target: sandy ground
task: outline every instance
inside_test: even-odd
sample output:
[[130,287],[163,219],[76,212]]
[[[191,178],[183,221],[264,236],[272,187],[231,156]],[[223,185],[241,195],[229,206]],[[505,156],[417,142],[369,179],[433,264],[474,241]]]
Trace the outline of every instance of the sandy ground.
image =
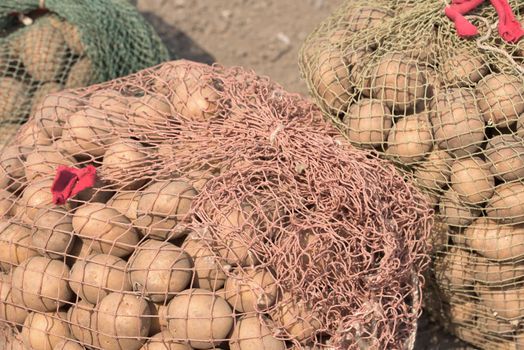
[[[217,62],[228,66],[237,65],[252,68],[259,74],[266,75],[283,85],[287,90],[307,95],[307,88],[300,76],[297,62],[298,52],[302,43],[308,34],[326,17],[341,4],[342,0],[131,0],[154,26],[168,47],[172,57],[184,58],[207,63]],[[442,332],[438,326],[429,322],[424,316],[419,323],[419,330],[415,350],[472,350],[456,339]]]

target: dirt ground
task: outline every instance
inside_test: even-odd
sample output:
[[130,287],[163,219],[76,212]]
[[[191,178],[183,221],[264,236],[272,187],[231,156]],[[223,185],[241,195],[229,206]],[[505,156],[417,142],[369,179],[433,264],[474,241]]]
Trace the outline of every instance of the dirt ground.
[[[257,73],[269,76],[290,91],[307,95],[307,88],[300,75],[297,63],[298,51],[307,35],[343,1],[339,0],[135,0],[132,1],[154,26],[168,47],[173,58],[184,58],[207,63],[217,62],[228,66],[238,65],[254,69]],[[431,323],[423,316],[419,323],[419,330],[415,350],[469,350],[473,349],[441,331],[437,325]]]

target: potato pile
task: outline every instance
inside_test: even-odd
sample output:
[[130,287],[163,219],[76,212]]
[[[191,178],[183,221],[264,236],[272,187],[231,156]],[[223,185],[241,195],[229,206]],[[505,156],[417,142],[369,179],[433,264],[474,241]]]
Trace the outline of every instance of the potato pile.
[[86,55],[78,27],[62,19],[56,14],[33,15],[30,25],[25,26],[21,24],[19,28],[15,28],[5,39],[0,50],[0,69],[0,122],[7,122],[18,123],[29,115],[35,113],[39,105],[46,95],[68,88],[74,88],[87,85],[93,82],[95,77],[91,61]]
[[[335,138],[337,132],[306,99],[285,92],[280,86],[241,68],[212,67],[182,60],[169,62],[108,83],[46,95],[39,108],[0,155],[0,318],[17,333],[8,342],[36,350],[61,349],[153,350],[166,349],[221,349],[226,350],[339,348],[346,343],[395,348],[413,334],[420,307],[417,294],[422,272],[428,261],[426,238],[432,225],[429,207],[423,203],[423,195],[396,173],[392,165]],[[356,320],[362,325],[359,342],[349,340],[353,331],[339,331]],[[373,218],[377,217],[376,198],[388,209],[380,214],[394,229],[387,229]],[[372,299],[367,290],[379,283],[383,285],[371,311],[367,303]],[[351,203],[351,197],[372,196],[364,203]],[[394,309],[395,322],[384,315]],[[367,237],[360,236],[366,221]],[[322,157],[336,150],[335,158]],[[369,314],[361,321],[359,312]]]
[[[221,266],[204,241],[183,227],[191,202],[213,172],[209,171],[182,177],[174,176],[164,180],[151,180],[145,173],[137,181],[138,174],[158,157],[176,150],[157,135],[141,134],[138,140],[125,131],[149,123],[165,123],[173,112],[178,112],[196,119],[205,118],[218,108],[212,99],[214,91],[198,88],[202,82],[195,79],[188,82],[184,97],[188,101],[181,110],[171,110],[181,96],[173,95],[172,101],[160,94],[127,96],[116,90],[100,90],[88,97],[69,92],[47,95],[32,121],[28,122],[0,158],[1,179],[0,262],[2,268],[0,298],[0,318],[20,328],[24,346],[35,350],[62,349],[218,349],[222,343],[232,349],[287,349],[288,343],[275,337],[267,324],[276,321],[285,324],[304,311],[286,308],[271,319],[258,317],[256,311],[273,306],[277,299],[277,286],[270,270],[253,266],[231,265]],[[96,166],[101,176],[94,187],[82,191],[64,205],[53,205],[51,189],[57,166],[81,166],[88,163]],[[293,321],[293,335],[307,337],[311,327]],[[230,228],[243,225],[240,217],[230,217]],[[224,272],[234,270],[236,278],[226,278]]]
[[[348,1],[335,15],[328,19],[307,39],[301,54],[301,66],[311,92],[326,115],[330,117],[352,144],[375,152],[392,161],[425,192],[435,211],[439,229],[434,231],[432,241],[435,254],[432,273],[449,317],[448,322],[460,337],[483,348],[506,349],[524,335],[521,324],[524,319],[524,290],[522,270],[524,251],[524,75],[517,65],[522,57],[517,45],[502,43],[495,30],[487,41],[508,54],[512,61],[477,47],[476,43],[458,38],[451,22],[442,14],[444,5],[424,0],[415,5],[402,0],[371,5],[363,1]],[[480,14],[494,20],[496,12],[482,7]]]

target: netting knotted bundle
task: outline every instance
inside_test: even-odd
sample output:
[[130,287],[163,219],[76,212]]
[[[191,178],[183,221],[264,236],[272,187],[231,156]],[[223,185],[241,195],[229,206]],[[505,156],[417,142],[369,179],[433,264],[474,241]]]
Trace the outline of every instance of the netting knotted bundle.
[[47,94],[70,88],[85,86],[127,75],[167,60],[168,56],[167,51],[157,34],[134,7],[126,0],[109,1],[101,0],[86,1],[26,0],[5,0],[0,3],[0,133],[2,137],[1,146],[5,145],[10,136],[14,134],[21,123],[37,110],[39,104]]
[[[0,255],[8,292],[1,307],[18,307],[21,314],[3,314],[3,319],[21,326],[24,341],[34,346],[31,330],[47,319],[65,326],[74,336],[52,330],[87,347],[110,349],[137,349],[159,343],[184,345],[188,348],[274,349],[318,347],[340,349],[403,349],[412,347],[421,300],[422,272],[428,262],[428,235],[432,225],[431,211],[423,196],[399,175],[392,165],[337,138],[336,130],[323,121],[316,107],[297,95],[286,93],[280,86],[242,69],[175,61],[107,83],[49,96],[42,105],[54,112],[33,117],[5,151],[0,162],[4,214],[0,241],[12,254]],[[68,191],[86,177],[73,169],[87,169],[88,164],[96,169],[95,185],[78,193]],[[71,198],[62,204],[53,194]],[[46,276],[48,286],[42,290],[39,283]],[[25,228],[13,235],[12,226]],[[21,283],[33,286],[21,290]]]
[[353,145],[367,149],[394,162],[401,173],[414,177],[415,183],[432,203],[439,223],[431,236],[434,247],[434,258],[430,276],[436,290],[428,300],[428,309],[433,309],[447,328],[469,342],[486,349],[511,349],[521,346],[524,296],[522,266],[524,255],[524,205],[524,45],[523,34],[524,6],[518,1],[493,0],[415,1],[406,0],[369,2],[348,1],[309,36],[301,51],[300,65],[311,92],[324,113]]

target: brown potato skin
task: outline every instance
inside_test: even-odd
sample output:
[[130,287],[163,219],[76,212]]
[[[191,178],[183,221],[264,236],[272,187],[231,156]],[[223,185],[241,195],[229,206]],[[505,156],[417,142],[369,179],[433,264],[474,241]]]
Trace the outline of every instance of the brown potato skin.
[[400,162],[407,165],[422,161],[431,151],[433,146],[433,138],[431,125],[426,115],[414,115],[401,118],[391,129],[388,138],[388,147],[386,151],[387,155]]
[[380,146],[385,143],[388,138],[389,133],[392,126],[392,117],[391,112],[388,107],[378,100],[367,99],[363,99],[350,106],[348,111],[345,115],[343,120],[347,136],[350,141],[362,147],[368,148]]
[[92,304],[97,304],[112,291],[132,291],[132,285],[128,279],[126,273],[126,262],[115,256],[104,254],[91,254],[83,260],[79,260],[71,267],[69,285],[72,291],[84,300]]
[[141,292],[154,302],[166,302],[172,298],[187,287],[192,277],[192,262],[190,256],[182,249],[168,242],[163,242],[152,240],[147,240],[138,246],[133,254],[129,259],[128,275],[133,285],[138,284]]
[[12,297],[14,302],[36,311],[46,312],[47,311],[55,311],[73,298],[73,294],[68,285],[67,280],[69,273],[69,267],[60,261],[51,259],[44,257],[36,256],[28,259],[19,266],[14,269],[12,280]]
[[[392,111],[397,113],[402,112],[409,108],[414,108],[416,104],[424,98],[427,83],[426,78],[422,70],[416,65],[415,61],[399,53],[389,53],[384,55],[371,71],[371,76],[366,85],[371,88],[371,97],[383,101]],[[365,89],[363,93],[367,93]]]
[[524,288],[507,287],[494,289],[482,288],[477,288],[477,293],[479,294],[481,303],[488,307],[495,312],[496,312],[499,317],[507,319],[512,319],[522,317],[524,314]]
[[515,136],[506,134],[493,137],[488,143],[486,147],[485,154],[487,161],[490,166],[490,171],[498,178],[507,182],[517,180],[524,177],[524,149],[523,140]]
[[148,340],[140,350],[192,350],[192,348],[188,345],[180,342],[176,342],[176,340],[171,334],[168,330],[167,330],[157,333]]
[[514,260],[524,256],[524,225],[501,225],[496,221],[482,216],[469,226],[464,232],[466,239],[466,244],[481,255],[489,259],[498,260]]
[[451,167],[451,178],[450,176],[451,187],[458,195],[463,202],[470,205],[478,205],[487,201],[492,197],[495,191],[495,180],[489,169],[489,165],[485,161],[478,157],[468,157],[456,160]]
[[423,162],[417,166],[414,172],[414,175],[418,184],[424,188],[429,190],[438,191],[448,183],[451,173],[451,166],[453,162],[453,157],[445,151],[437,149],[434,149]]
[[[229,341],[230,349],[233,350],[254,350],[263,349],[282,350],[286,349],[286,345],[284,341],[274,338],[270,329],[264,324],[260,322],[259,317],[255,315],[242,316],[236,323]],[[269,323],[268,319],[264,317],[264,321]]]
[[89,303],[83,300],[79,300],[77,303],[71,306],[67,313],[67,318],[71,332],[75,339],[76,339],[88,346],[99,346],[95,326],[96,322],[96,306]]
[[497,127],[506,128],[514,124],[517,120],[520,114],[524,112],[524,90],[521,78],[503,73],[492,73],[481,80],[477,85],[476,90],[479,108],[486,122]]
[[130,350],[137,350],[141,348],[149,333],[151,321],[151,313],[148,302],[134,295],[118,293],[111,293],[102,300],[98,307],[96,321],[96,328],[99,333],[98,338],[101,348],[108,350],[119,350],[123,349]]
[[460,157],[472,154],[479,150],[485,137],[485,122],[477,106],[477,101],[474,92],[470,89],[456,89],[443,90],[442,89],[430,105],[432,111],[430,118],[433,128],[434,136],[437,146],[451,154]]
[[273,305],[276,300],[277,294],[277,285],[270,271],[247,268],[238,271],[235,275],[227,279],[224,288],[226,300],[238,311],[246,313],[265,309]]
[[487,205],[486,212],[488,217],[496,220],[501,223],[516,224],[524,223],[524,184],[517,182],[515,183],[508,183],[502,184],[496,187],[493,195]]
[[70,338],[71,336],[69,328],[66,319],[66,315],[64,312],[50,313],[30,313],[26,319],[22,331],[22,337],[25,346],[33,350],[42,350],[55,349],[55,345],[65,338]]
[[132,225],[130,220],[115,209],[110,208],[101,203],[89,203],[78,208],[73,216],[72,224],[75,232],[86,242],[92,241],[92,249],[100,253],[109,254],[119,257],[124,257],[132,253],[139,241],[139,237],[138,233]]
[[221,297],[207,290],[199,289],[189,289],[182,292],[170,301],[167,312],[168,324],[168,328],[174,338],[181,339],[190,339],[189,345],[196,349],[207,349],[217,345],[227,338],[233,326],[233,311],[227,302]]
[[0,267],[6,271],[20,264],[29,258],[34,256],[38,256],[38,251],[31,245],[31,229],[11,221],[0,219]]

